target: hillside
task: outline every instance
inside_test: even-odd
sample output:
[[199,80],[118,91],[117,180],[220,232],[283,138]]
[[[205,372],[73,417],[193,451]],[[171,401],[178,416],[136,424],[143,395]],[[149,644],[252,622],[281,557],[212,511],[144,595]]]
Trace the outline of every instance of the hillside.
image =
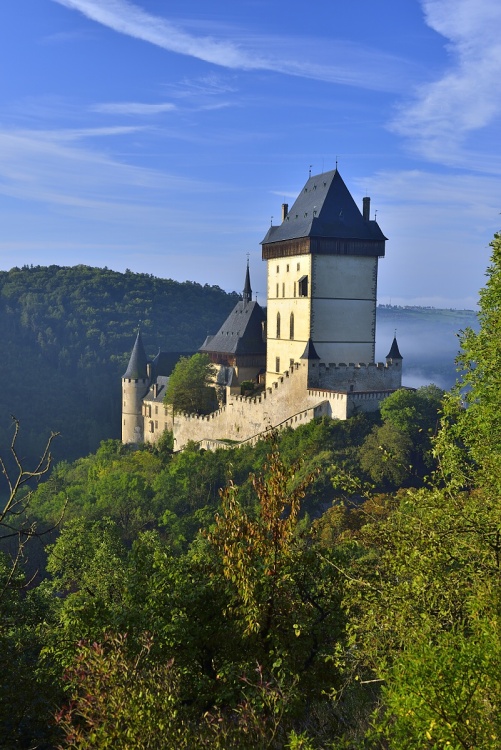
[[175,353],[195,351],[210,330],[215,330],[237,301],[239,295],[226,293],[218,287],[158,278],[148,274],[122,273],[80,265],[75,267],[23,267],[0,273],[0,348],[3,360],[0,376],[0,429],[5,436],[12,413],[22,422],[22,452],[31,458],[38,453],[45,437],[51,430],[63,433],[55,448],[58,459],[72,459],[95,450],[102,439],[120,436],[120,381],[140,323],[148,355],[154,356],[159,348]]

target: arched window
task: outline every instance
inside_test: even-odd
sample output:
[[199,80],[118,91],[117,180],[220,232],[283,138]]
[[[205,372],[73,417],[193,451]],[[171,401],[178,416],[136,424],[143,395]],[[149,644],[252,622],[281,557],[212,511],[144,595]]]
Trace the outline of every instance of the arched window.
[[290,339],[293,340],[294,338],[294,313],[291,312],[290,317]]
[[278,311],[277,315],[276,326],[276,338],[279,339],[281,335],[281,321],[280,314]]

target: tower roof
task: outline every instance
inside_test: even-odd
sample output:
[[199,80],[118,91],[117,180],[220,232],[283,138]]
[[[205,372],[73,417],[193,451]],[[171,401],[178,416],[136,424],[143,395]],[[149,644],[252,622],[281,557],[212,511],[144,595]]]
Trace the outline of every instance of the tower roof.
[[135,343],[131,355],[126,372],[123,376],[123,378],[132,379],[145,379],[148,377],[147,372],[147,358],[144,347],[140,331],[138,332]]
[[200,348],[199,352],[241,355],[257,355],[265,353],[265,344],[263,340],[262,325],[265,317],[261,306],[256,302],[242,300],[238,302],[216,335],[207,337],[204,343]]
[[304,351],[300,358],[300,359],[313,360],[321,360],[315,349],[313,342],[311,338],[309,338]]
[[337,169],[309,178],[281,225],[271,226],[262,242],[264,244],[309,237],[315,237],[384,242],[386,238],[375,220],[366,219],[357,206]]
[[386,357],[386,359],[403,359],[399,351],[397,340],[395,335],[390,350]]

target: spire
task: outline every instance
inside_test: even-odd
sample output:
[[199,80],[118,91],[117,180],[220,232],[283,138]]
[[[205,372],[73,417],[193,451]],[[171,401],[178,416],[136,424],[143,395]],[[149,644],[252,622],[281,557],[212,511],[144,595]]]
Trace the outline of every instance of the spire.
[[123,376],[124,378],[136,380],[143,379],[147,379],[147,359],[140,331],[139,329],[126,372]]
[[389,352],[386,357],[386,360],[394,360],[398,359],[402,360],[403,359],[399,351],[398,343],[397,342],[396,335],[395,335]]
[[244,305],[252,301],[252,291],[250,281],[249,263],[249,259],[247,257],[247,264],[245,280],[244,288],[243,293],[243,299]]

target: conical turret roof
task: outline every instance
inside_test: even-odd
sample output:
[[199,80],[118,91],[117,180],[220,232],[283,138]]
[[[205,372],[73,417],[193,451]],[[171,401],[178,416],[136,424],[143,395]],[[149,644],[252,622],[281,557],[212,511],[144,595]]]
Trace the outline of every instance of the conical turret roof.
[[249,261],[247,262],[246,274],[243,292],[243,303],[247,303],[252,301],[252,291],[250,281]]
[[399,351],[397,340],[395,335],[390,350],[386,357],[386,359],[403,359]]
[[316,351],[313,343],[311,338],[309,338],[304,351],[300,358],[301,359],[312,360],[317,359],[315,360],[320,360],[320,358]]
[[123,376],[123,378],[132,379],[145,379],[148,377],[147,372],[147,362],[148,362],[143,343],[140,331],[138,332],[135,343],[131,355],[126,372]]

